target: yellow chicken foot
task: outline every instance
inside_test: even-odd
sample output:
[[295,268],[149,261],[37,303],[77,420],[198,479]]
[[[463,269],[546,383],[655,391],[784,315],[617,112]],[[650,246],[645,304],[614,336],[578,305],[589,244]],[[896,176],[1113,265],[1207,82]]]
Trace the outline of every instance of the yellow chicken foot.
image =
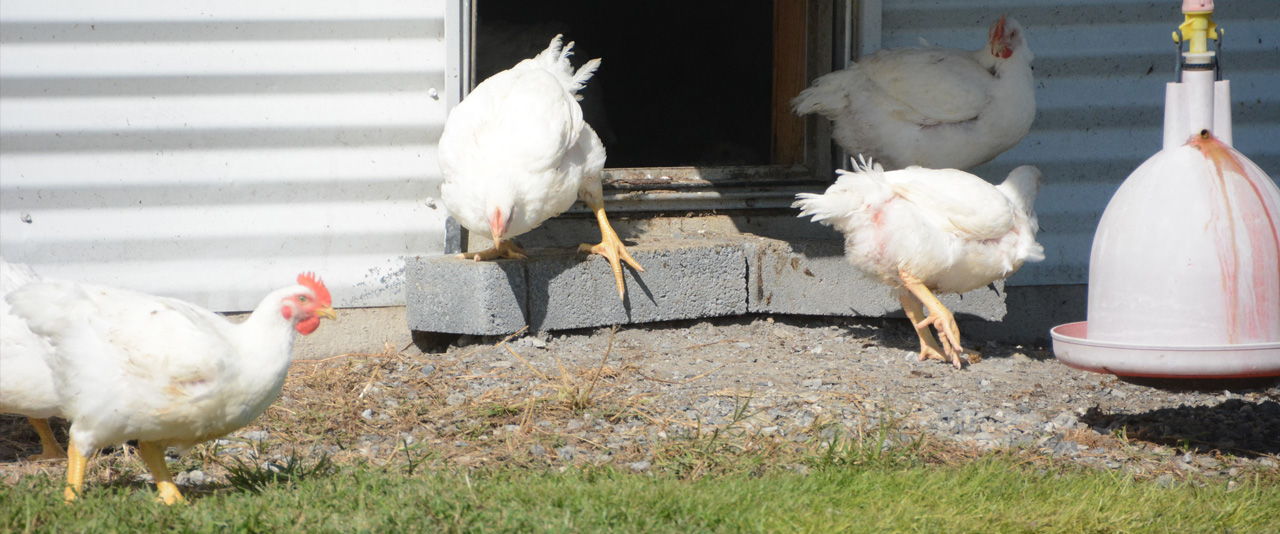
[[527,259],[527,254],[520,246],[509,240],[506,241],[495,241],[495,247],[479,252],[460,253],[457,257],[461,259],[472,259],[476,261],[486,261],[499,258],[522,259]]
[[899,275],[903,282],[905,288],[930,312],[928,317],[918,321],[912,319],[917,332],[930,326],[937,330],[939,339],[948,359],[959,369],[962,365],[959,358],[961,354],[966,354],[971,364],[979,361],[980,357],[974,352],[965,350],[961,345],[959,331],[953,315],[921,281],[905,271],[899,271]]
[[645,272],[644,268],[639,265],[629,253],[620,239],[612,228],[607,219],[602,202],[600,205],[590,206],[594,212],[601,228],[602,242],[595,245],[583,243],[579,247],[579,251],[603,255],[610,263],[615,279],[620,299],[625,298],[625,285],[621,266],[621,262],[624,261],[638,272]]
[[145,462],[155,481],[158,491],[158,501],[162,502],[167,505],[178,503],[185,503],[185,500],[173,482],[166,464],[164,454],[164,447],[154,442],[147,442],[139,441],[139,454]]
[[81,453],[75,443],[71,442],[68,447],[67,478],[67,484],[64,493],[64,502],[70,503],[77,499],[82,493],[88,458]]
[[67,457],[66,453],[58,443],[50,427],[47,419],[28,418],[29,423],[33,426],[40,438],[42,446],[42,453],[27,458],[32,461],[63,459]]
[[921,344],[921,350],[918,358],[920,362],[929,359],[935,359],[943,361],[948,361],[942,349],[938,344],[928,326],[919,326],[926,318],[921,302],[908,291],[898,291],[898,297],[905,313],[915,328]]

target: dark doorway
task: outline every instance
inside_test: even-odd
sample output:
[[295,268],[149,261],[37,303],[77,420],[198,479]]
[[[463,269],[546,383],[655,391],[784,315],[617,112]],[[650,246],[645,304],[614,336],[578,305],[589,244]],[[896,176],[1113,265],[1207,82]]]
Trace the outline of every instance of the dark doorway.
[[757,0],[671,1],[620,2],[569,0],[480,0],[476,1],[475,76],[476,83],[543,50],[557,32],[576,43],[574,65],[599,57],[604,62],[584,91],[582,104],[587,121],[600,135],[608,151],[608,168],[637,167],[764,165],[771,164],[771,95],[773,79],[773,2]]

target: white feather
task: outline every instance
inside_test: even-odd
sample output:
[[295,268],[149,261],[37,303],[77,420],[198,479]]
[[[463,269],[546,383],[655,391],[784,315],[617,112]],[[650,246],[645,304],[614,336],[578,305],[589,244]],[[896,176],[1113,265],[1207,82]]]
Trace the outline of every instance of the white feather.
[[63,281],[46,281],[27,284],[6,297],[15,314],[25,319],[35,333],[49,337],[55,349],[49,359],[64,415],[72,420],[71,441],[84,453],[134,438],[184,450],[201,441],[218,437],[245,425],[264,412],[279,393],[288,370],[299,312],[286,319],[281,308],[292,305],[289,298],[304,295],[314,300],[316,294],[300,284],[271,292],[245,322],[236,325],[219,315],[185,302],[122,289]]
[[1034,240],[1038,228],[1033,206],[1041,173],[1033,166],[1017,167],[999,187],[970,174],[952,169],[937,170],[915,167],[886,173],[880,166],[864,162],[854,164],[855,172],[839,171],[839,179],[822,194],[800,194],[794,206],[802,210],[800,215],[831,226],[846,235],[846,256],[853,265],[889,286],[900,287],[899,270],[908,272],[936,291],[962,293],[1008,277],[1025,262],[1043,260],[1043,248]]
[[451,111],[439,141],[439,159],[444,181],[441,198],[452,216],[467,229],[485,236],[491,235],[488,214],[498,208],[511,220],[503,239],[523,235],[551,217],[566,211],[581,194],[598,196],[600,175],[605,162],[605,150],[596,134],[583,120],[577,94],[601,62],[596,58],[574,72],[569,61],[573,43],[560,47],[561,37],[557,36],[545,51],[485,80]]
[[1005,23],[1004,39],[1013,48],[1010,58],[993,56],[990,44],[974,52],[936,47],[881,50],[840,71],[819,78],[791,102],[797,114],[818,113],[834,121],[833,138],[850,153],[872,155],[889,169],[899,169],[915,165],[930,168],[967,169],[985,162],[1016,145],[1027,134],[1035,116],[1034,82],[1030,65],[1034,57],[1017,22],[1010,19]]
[[20,287],[41,280],[34,271],[24,264],[13,264],[0,259],[0,288],[3,292],[0,296],[0,413],[8,413],[43,419],[61,414],[60,403],[55,387],[53,374],[46,359],[52,355],[53,347],[42,337],[31,331],[24,319],[12,313],[10,305],[3,298]]

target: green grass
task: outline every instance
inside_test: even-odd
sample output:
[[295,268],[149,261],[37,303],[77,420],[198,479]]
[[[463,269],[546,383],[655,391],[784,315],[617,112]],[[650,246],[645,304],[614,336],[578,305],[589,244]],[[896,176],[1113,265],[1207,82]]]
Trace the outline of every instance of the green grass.
[[309,471],[309,475],[190,493],[192,505],[171,507],[155,504],[153,488],[128,483],[89,487],[84,499],[70,506],[60,503],[60,480],[32,475],[13,485],[0,485],[0,531],[87,532],[1122,532],[1280,532],[1280,490],[1272,481],[1246,480],[1229,492],[1223,483],[1185,483],[1166,488],[1119,474],[1064,466],[1057,468],[1031,467],[1008,455],[991,455],[955,467],[906,460],[854,463],[815,460],[806,475],[775,468],[724,471],[692,480],[658,467],[655,475],[620,473],[607,468],[570,470],[484,469],[458,473],[421,468],[411,475],[401,466],[391,470],[351,466]]

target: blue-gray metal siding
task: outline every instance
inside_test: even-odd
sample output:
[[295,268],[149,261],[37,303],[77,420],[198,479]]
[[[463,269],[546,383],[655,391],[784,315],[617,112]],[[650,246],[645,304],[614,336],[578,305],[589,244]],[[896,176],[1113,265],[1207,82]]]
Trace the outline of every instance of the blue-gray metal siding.
[[[1036,57],[1033,64],[1036,79],[1037,117],[1029,135],[1018,146],[972,172],[998,182],[1016,165],[1035,164],[1044,172],[1045,183],[1036,205],[1042,227],[1039,241],[1045,246],[1047,260],[1025,266],[1008,283],[1022,285],[1086,283],[1090,246],[1102,210],[1125,177],[1161,147],[1165,84],[1174,79],[1175,47],[1170,35],[1182,20],[1180,0],[1067,1],[1063,0],[882,0],[881,47],[918,46],[920,37],[935,45],[975,50],[985,42],[988,28],[1003,12],[1021,23]],[[1280,174],[1280,4],[1274,0],[1227,0],[1216,2],[1215,22],[1225,30],[1222,54],[1223,76],[1231,82],[1235,147],[1277,179]]]
[[41,274],[132,288],[183,298],[221,311],[252,309],[266,291],[292,282],[297,273],[309,270],[323,275],[339,306],[403,305],[403,255],[442,253],[445,210],[436,200],[440,180],[435,151],[449,93],[446,86],[445,0],[418,1],[198,2],[72,2],[4,2],[0,7],[0,252],[7,260],[31,263]]

